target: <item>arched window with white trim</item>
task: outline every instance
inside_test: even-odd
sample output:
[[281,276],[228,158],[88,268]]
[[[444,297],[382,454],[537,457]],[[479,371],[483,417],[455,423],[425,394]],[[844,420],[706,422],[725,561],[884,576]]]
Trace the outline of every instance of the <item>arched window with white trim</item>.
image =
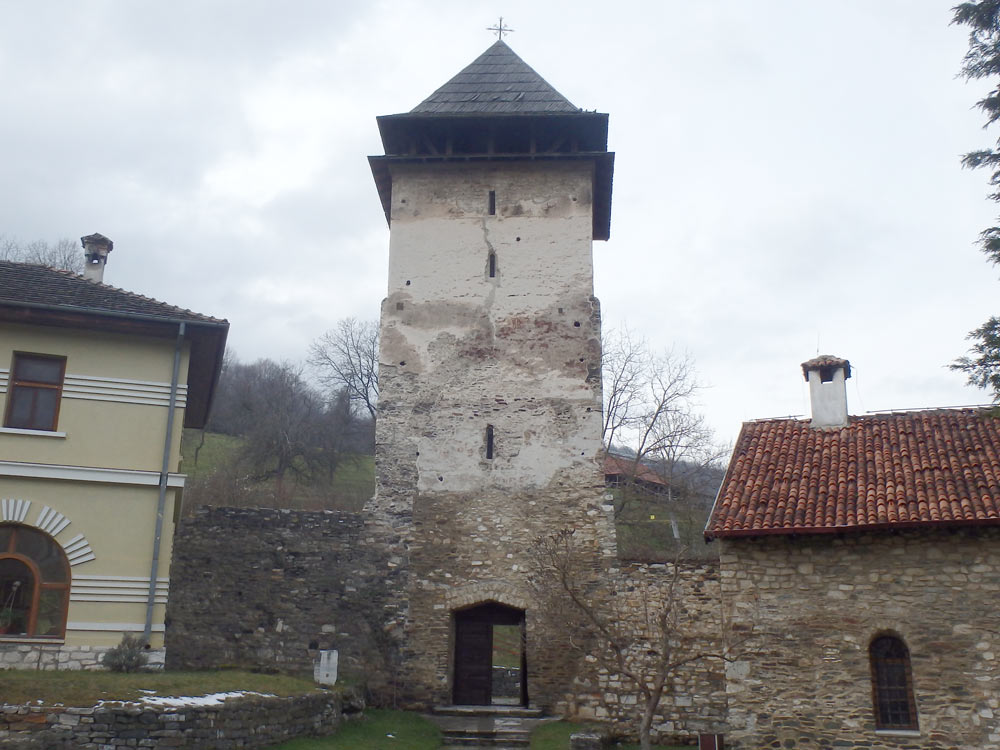
[[52,638],[59,639],[64,638],[70,585],[70,567],[66,556],[60,545],[49,535],[37,529],[21,524],[2,523],[0,527],[0,638]]
[[872,682],[873,703],[877,730],[917,730],[918,726],[916,709],[912,686],[912,678],[909,651],[905,644],[900,638],[890,635],[882,635],[874,638],[869,647]]

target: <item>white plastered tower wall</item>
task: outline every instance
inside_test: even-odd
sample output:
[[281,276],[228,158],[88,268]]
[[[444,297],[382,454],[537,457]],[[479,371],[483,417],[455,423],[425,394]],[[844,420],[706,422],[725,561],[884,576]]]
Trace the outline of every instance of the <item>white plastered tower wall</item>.
[[[380,447],[393,446],[394,461],[406,462],[397,445],[407,444],[419,493],[472,492],[492,487],[544,488],[560,470],[591,464],[600,447],[599,308],[593,294],[590,165],[577,163],[558,167],[518,164],[501,167],[463,166],[394,168],[393,230],[390,243],[389,294],[383,306],[380,364],[383,404],[391,408],[404,388],[414,403],[431,409],[411,425],[412,418],[384,408],[378,421]],[[494,458],[486,459],[486,426],[494,427]],[[497,215],[486,214],[491,190],[495,196]],[[494,276],[489,277],[492,253]]]
[[[561,109],[556,118],[530,110],[502,117],[459,109],[444,117],[426,111],[449,83],[413,112],[379,119],[387,154],[371,161],[390,228],[388,295],[382,305],[376,443],[376,494],[367,508],[376,526],[394,536],[389,553],[405,610],[399,631],[403,701],[415,706],[458,702],[457,614],[472,608],[495,605],[522,612],[525,637],[522,702],[554,708],[569,695],[575,667],[565,662],[566,644],[543,640],[530,577],[538,539],[571,528],[586,556],[586,576],[598,576],[616,563],[616,543],[599,460],[601,445],[601,354],[599,302],[593,296],[593,239],[605,239],[610,209],[611,154],[606,151],[607,115],[581,112],[550,88],[542,92]],[[548,86],[501,42],[462,72],[496,78],[516,66],[537,92]],[[511,107],[525,100],[513,92]]]

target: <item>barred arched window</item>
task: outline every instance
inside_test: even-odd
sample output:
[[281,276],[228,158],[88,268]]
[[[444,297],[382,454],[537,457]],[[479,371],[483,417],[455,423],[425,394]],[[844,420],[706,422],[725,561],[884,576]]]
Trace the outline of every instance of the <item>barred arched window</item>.
[[876,638],[871,642],[869,649],[872,679],[873,703],[877,729],[918,730],[917,714],[913,692],[909,652],[904,642],[895,636],[884,635]]
[[64,637],[70,585],[70,572],[67,558],[60,545],[48,534],[27,525],[0,523],[0,638],[60,638]]

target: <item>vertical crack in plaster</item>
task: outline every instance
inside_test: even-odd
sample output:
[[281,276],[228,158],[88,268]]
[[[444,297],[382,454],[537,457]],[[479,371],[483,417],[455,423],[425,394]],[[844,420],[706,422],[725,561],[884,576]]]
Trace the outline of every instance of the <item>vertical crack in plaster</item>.
[[[488,251],[488,258],[491,253],[496,256],[498,269],[500,258],[490,240],[489,235],[489,227],[485,216],[481,220],[484,242]],[[493,283],[489,283],[489,290],[484,301],[484,306],[487,312],[491,311],[495,298],[498,283],[498,279],[494,279]],[[496,337],[495,322],[492,315],[487,314],[487,318],[489,322],[491,339],[495,347]]]

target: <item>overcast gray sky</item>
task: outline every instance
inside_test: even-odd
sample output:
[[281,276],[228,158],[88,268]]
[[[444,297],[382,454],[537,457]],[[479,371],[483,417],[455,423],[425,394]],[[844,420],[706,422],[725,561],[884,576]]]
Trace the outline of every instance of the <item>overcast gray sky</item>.
[[376,319],[385,292],[388,233],[365,156],[381,152],[374,116],[409,110],[488,47],[498,14],[516,31],[506,40],[520,56],[577,106],[610,113],[610,147],[616,154],[611,241],[595,244],[596,288],[607,327],[626,324],[656,347],[688,351],[701,371],[703,408],[722,439],[733,440],[743,419],[808,413],[808,396],[797,365],[820,351],[850,358],[855,369],[848,391],[851,411],[971,404],[989,400],[944,366],[965,350],[964,334],[1000,310],[1000,282],[973,241],[994,218],[984,174],[960,170],[960,154],[995,141],[971,106],[985,88],[955,78],[966,47],[965,30],[949,26],[952,2],[920,0],[637,2],[440,1],[336,2],[81,0],[28,3],[0,0],[0,233],[32,241],[101,232],[115,240],[106,282],[231,321],[230,344],[241,358],[302,359],[310,341],[345,316]]

